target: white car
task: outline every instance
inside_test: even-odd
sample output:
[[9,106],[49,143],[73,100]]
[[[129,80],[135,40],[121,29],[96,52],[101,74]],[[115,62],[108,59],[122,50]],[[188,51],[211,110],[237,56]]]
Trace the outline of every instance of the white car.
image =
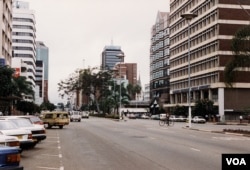
[[44,125],[36,125],[32,124],[32,122],[28,119],[20,117],[12,116],[3,116],[2,118],[1,116],[1,120],[3,118],[12,122],[20,128],[22,129],[29,130],[32,132],[32,138],[35,143],[37,143],[41,141],[46,139],[46,131]]
[[14,136],[12,136],[0,135],[0,145],[6,146],[19,148],[20,147],[20,143],[18,139],[18,137]]
[[76,121],[81,122],[81,120],[82,116],[80,111],[71,111],[70,114],[70,120],[71,122]]
[[32,137],[32,134],[30,130],[27,130],[19,128],[19,127],[12,122],[8,120],[0,120],[0,133],[4,135],[17,137],[20,143],[20,148],[24,150],[24,149],[28,149],[32,148],[37,144],[33,141]]
[[190,120],[194,123],[206,123],[206,120],[201,116],[194,116],[192,120]]
[[82,114],[82,118],[89,118],[89,112],[87,111],[82,111],[81,114]]

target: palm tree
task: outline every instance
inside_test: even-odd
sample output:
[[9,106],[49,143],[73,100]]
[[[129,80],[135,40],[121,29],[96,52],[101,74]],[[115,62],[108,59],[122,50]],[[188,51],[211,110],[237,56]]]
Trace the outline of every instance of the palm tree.
[[236,74],[237,69],[241,67],[250,67],[250,25],[243,27],[237,31],[233,39],[232,40],[232,45],[231,45],[234,56],[234,58],[226,65],[225,70],[225,83],[230,86],[232,86],[232,84],[235,80]]

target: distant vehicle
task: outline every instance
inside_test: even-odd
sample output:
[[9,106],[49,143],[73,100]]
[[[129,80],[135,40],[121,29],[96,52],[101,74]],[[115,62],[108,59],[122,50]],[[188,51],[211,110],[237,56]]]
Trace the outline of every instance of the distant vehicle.
[[128,116],[127,117],[130,119],[136,119],[136,118],[135,114],[131,113],[126,115]]
[[160,120],[160,115],[158,114],[154,115],[153,116],[152,114],[151,119],[156,120]]
[[140,117],[143,119],[149,119],[150,117],[148,115],[144,114]]
[[186,122],[187,121],[187,117],[185,116],[180,115],[180,117],[179,115],[176,119],[177,122]]
[[206,120],[201,116],[194,116],[192,120],[190,120],[194,123],[206,123]]
[[175,115],[170,115],[170,118],[169,119],[176,122],[177,120],[177,116]]
[[70,111],[70,120],[71,122],[76,121],[81,122],[81,120],[82,116],[80,111]]
[[82,114],[82,118],[89,118],[89,112],[87,111],[82,111],[81,114]]
[[1,146],[0,144],[0,169],[7,170],[23,170],[23,167],[21,166],[20,165],[21,156],[19,150],[16,148],[5,146]]
[[47,125],[48,128],[52,128],[53,126],[57,126],[61,129],[66,125],[68,125],[70,121],[69,115],[68,112],[58,111],[54,111],[52,112],[43,112],[42,116],[41,118],[45,125]]
[[162,120],[166,119],[166,113],[161,113],[160,116],[161,121]]
[[32,138],[32,134],[30,130],[27,130],[19,128],[17,125],[12,122],[8,120],[0,120],[0,133],[4,135],[10,136],[14,136],[17,137],[20,143],[20,147],[22,150],[27,149],[33,148],[36,144],[33,140]]

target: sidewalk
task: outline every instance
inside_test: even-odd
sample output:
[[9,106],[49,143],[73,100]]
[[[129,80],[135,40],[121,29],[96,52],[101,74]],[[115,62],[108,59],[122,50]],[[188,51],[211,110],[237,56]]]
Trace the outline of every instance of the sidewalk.
[[[236,123],[229,122],[231,123],[217,123],[209,122],[205,124],[195,124],[193,122],[191,128],[187,127],[189,126],[186,126],[182,128],[193,130],[207,132],[216,133],[231,134],[235,135],[242,136],[250,137],[250,124],[244,123],[240,124],[235,122]],[[247,134],[243,134],[243,132],[247,132]]]

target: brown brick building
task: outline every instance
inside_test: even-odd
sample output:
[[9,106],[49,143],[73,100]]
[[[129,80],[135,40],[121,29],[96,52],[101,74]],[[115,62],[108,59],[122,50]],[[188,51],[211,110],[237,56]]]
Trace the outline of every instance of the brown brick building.
[[170,95],[171,104],[166,104],[165,107],[173,107],[177,105],[188,105],[188,65],[188,21],[181,17],[181,14],[188,13],[196,13],[198,16],[190,21],[190,77],[191,99],[191,105],[194,106],[195,102],[200,99],[208,99],[214,101],[214,103],[218,108],[218,113],[222,120],[234,119],[238,117],[240,112],[250,106],[250,70],[246,68],[242,68],[238,70],[236,81],[233,85],[233,88],[227,87],[224,82],[224,70],[227,63],[232,59],[233,55],[231,48],[231,41],[237,30],[242,27],[250,24],[250,1],[244,0],[209,0],[205,1],[201,0],[171,0],[170,3],[170,86]]

